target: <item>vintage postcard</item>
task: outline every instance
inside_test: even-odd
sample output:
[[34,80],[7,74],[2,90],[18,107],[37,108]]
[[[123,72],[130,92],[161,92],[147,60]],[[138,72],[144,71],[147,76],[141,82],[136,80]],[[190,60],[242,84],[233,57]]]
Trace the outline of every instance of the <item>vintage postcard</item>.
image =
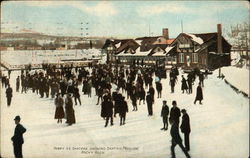
[[249,1],[99,1],[41,1],[1,1],[0,80],[0,157],[9,158],[166,158],[247,158],[249,154],[249,61],[250,53]]

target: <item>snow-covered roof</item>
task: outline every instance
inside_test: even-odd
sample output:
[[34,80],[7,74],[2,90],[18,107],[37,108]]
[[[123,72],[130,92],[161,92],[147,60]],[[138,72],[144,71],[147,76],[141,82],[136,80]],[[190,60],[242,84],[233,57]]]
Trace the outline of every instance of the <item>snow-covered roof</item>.
[[171,49],[175,47],[173,46],[168,46],[165,50],[167,54],[170,50],[173,50]]
[[120,42],[114,45],[116,46],[114,47],[119,48],[121,46],[121,42]]
[[194,35],[195,34],[184,33],[187,35],[191,37],[193,41],[199,44],[203,44],[204,42],[202,38],[201,40],[201,38]]
[[140,43],[144,40],[134,40],[140,45],[142,44]]

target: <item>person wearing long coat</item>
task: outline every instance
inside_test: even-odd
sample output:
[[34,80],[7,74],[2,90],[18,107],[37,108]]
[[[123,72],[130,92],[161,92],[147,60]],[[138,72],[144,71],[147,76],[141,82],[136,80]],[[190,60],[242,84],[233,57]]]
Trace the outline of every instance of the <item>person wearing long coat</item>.
[[160,81],[158,82],[156,82],[156,88],[158,96],[156,97],[161,98],[162,89],[162,85]]
[[163,119],[163,126],[164,124],[163,128],[160,129],[162,130],[167,130],[168,128],[168,122],[169,108],[167,104],[167,101],[165,100],[164,99],[162,108],[161,112],[161,116]]
[[111,122],[110,122],[112,127],[113,123],[113,104],[110,98],[109,97],[105,97],[103,98],[104,100],[102,103],[102,111],[101,109],[102,113],[101,116],[106,118],[105,128],[106,127],[107,127],[109,120],[110,118]]
[[190,158],[190,155],[189,155],[187,150],[185,148],[182,143],[182,140],[179,133],[178,123],[176,122],[174,121],[176,120],[170,120],[170,124],[172,125],[171,128],[170,133],[172,138],[171,143],[172,143],[171,146],[171,152],[172,158],[175,158],[175,150],[174,150],[176,145],[180,145],[179,146],[182,150],[187,158]]
[[126,100],[125,102],[125,97],[122,96],[120,102],[119,112],[120,120],[120,125],[124,125],[125,123],[126,118],[126,114],[128,111],[128,106]]
[[66,119],[67,121],[65,122],[69,125],[73,125],[72,124],[76,123],[74,110],[73,107],[73,102],[72,98],[70,94],[67,94],[67,96],[65,100],[65,105]]
[[64,111],[63,107],[64,101],[60,93],[59,92],[56,96],[55,101],[55,105],[56,107],[54,119],[58,119],[57,123],[62,123],[62,119],[64,118]]
[[187,93],[188,88],[186,80],[182,74],[182,79],[181,83],[182,81],[181,88],[183,94],[185,90]]
[[80,106],[81,104],[81,100],[79,90],[80,89],[76,86],[78,85],[75,85],[73,90],[73,94],[75,102],[75,105],[77,105],[77,101],[78,99]]
[[152,105],[153,107],[153,102],[151,94],[148,92],[146,98],[147,105],[148,111],[148,116],[152,116],[153,114],[153,109]]
[[177,106],[177,105],[176,101],[173,101],[172,104],[173,106],[170,111],[170,116],[169,120],[174,120],[176,124],[177,123],[179,126],[179,118],[181,115],[180,110]]
[[12,89],[9,84],[8,87],[6,90],[6,91],[7,105],[10,106],[13,94],[12,95],[13,91]]
[[203,103],[201,102],[203,99],[203,94],[201,86],[201,83],[199,83],[198,87],[197,85],[196,97],[194,103],[195,105],[197,100],[198,100],[201,105]]
[[184,133],[185,147],[188,152],[190,150],[189,139],[189,135],[191,131],[190,126],[190,121],[189,116],[186,111],[187,110],[183,109],[181,111],[183,115],[182,118],[182,122],[180,128],[181,128],[181,132]]

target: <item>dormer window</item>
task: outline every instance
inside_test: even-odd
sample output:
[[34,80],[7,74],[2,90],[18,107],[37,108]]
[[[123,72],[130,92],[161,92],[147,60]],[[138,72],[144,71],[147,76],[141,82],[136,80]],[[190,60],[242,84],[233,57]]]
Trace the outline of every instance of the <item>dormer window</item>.
[[159,37],[158,42],[161,43],[161,39]]

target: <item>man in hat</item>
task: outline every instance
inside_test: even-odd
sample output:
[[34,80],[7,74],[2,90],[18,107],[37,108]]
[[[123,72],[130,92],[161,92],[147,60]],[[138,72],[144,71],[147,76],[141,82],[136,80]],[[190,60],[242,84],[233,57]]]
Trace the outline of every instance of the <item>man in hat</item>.
[[23,134],[24,132],[25,134],[26,130],[20,123],[20,119],[21,120],[20,116],[17,116],[14,118],[16,126],[15,128],[14,135],[11,139],[13,142],[14,152],[15,158],[20,158],[24,157],[22,155],[22,144],[24,143]]
[[163,119],[163,126],[164,124],[163,128],[160,129],[162,130],[167,130],[168,128],[168,120],[169,108],[167,104],[167,101],[165,100],[164,99],[162,108],[161,112],[161,116]]
[[171,152],[172,158],[175,158],[175,150],[174,150],[176,145],[180,145],[179,146],[182,150],[187,158],[190,158],[190,155],[189,155],[187,150],[185,148],[182,143],[182,140],[179,134],[179,130],[178,125],[175,119],[171,119],[169,120],[171,125],[172,125],[171,128],[170,132],[172,139]]
[[181,132],[184,133],[185,147],[188,152],[190,150],[189,141],[189,135],[191,131],[190,126],[190,121],[189,116],[186,111],[187,110],[183,109],[181,111],[183,115],[182,118],[182,122],[180,128],[181,128]]
[[168,119],[173,120],[175,120],[176,124],[180,125],[179,124],[179,118],[181,115],[180,110],[177,106],[177,102],[175,100],[171,102],[173,103],[172,104],[173,106],[170,111],[170,118]]

